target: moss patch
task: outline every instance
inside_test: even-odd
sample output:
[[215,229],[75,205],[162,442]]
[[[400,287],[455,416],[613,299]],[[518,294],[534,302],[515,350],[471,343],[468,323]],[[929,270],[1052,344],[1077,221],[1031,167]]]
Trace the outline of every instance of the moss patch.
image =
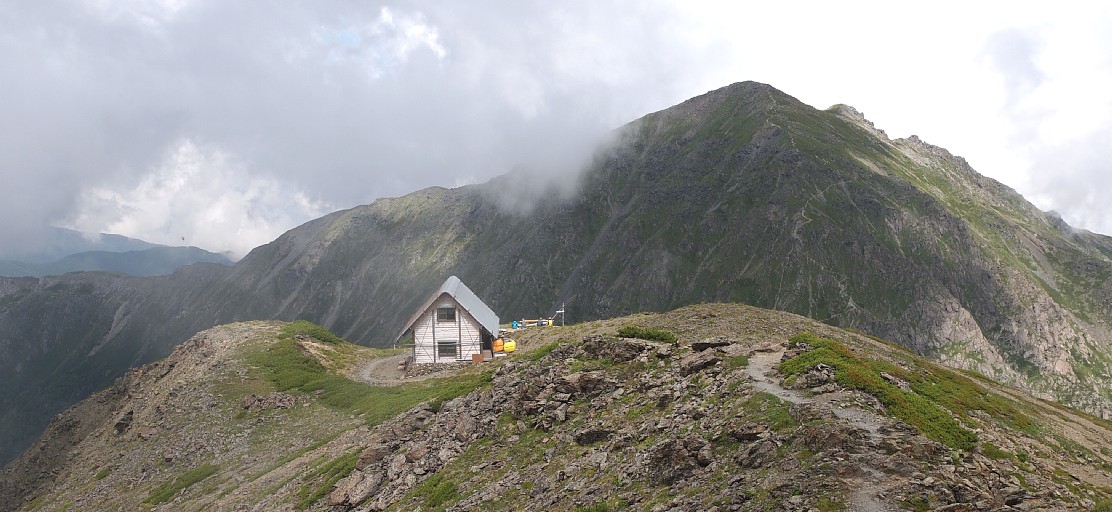
[[631,325],[626,325],[619,329],[617,335],[624,338],[633,338],[670,343],[675,343],[678,338],[674,333],[663,329],[648,327],[642,327]]
[[788,405],[776,396],[766,392],[757,392],[740,405],[750,421],[766,424],[774,431],[785,431],[797,426],[796,420],[791,416]]
[[178,493],[187,488],[214,474],[220,469],[219,466],[211,464],[205,464],[193,469],[153,490],[143,504],[153,506],[172,500]]
[[446,506],[457,501],[462,497],[457,490],[457,485],[453,482],[445,478],[440,474],[434,474],[413,488],[410,494],[417,497],[421,498],[422,504],[432,510],[444,510]]
[[278,339],[292,339],[299,335],[304,335],[325,343],[336,344],[347,343],[327,329],[305,320],[298,320],[282,326]]
[[315,503],[332,491],[333,487],[338,481],[347,476],[354,470],[360,451],[357,449],[327,463],[322,465],[305,476],[305,482],[298,490],[298,502],[296,506],[297,510],[303,510]]

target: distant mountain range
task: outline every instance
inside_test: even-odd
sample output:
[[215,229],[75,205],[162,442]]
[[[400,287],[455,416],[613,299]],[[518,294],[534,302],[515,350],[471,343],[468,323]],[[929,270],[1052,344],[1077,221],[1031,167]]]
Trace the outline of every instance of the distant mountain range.
[[84,234],[75,230],[57,227],[50,227],[43,233],[39,242],[27,247],[0,247],[0,261],[15,261],[33,264],[42,264],[51,263],[74,254],[93,251],[118,252],[137,251],[165,246],[119,235],[101,233],[96,235]]
[[[542,194],[524,200],[515,192],[513,175],[458,189],[433,188],[316,218],[252,252],[232,267],[197,263],[164,277],[134,277],[78,272],[57,277],[0,279],[0,374],[11,376],[0,382],[0,460],[10,459],[26,448],[52,415],[111,382],[127,368],[159,358],[200,329],[237,320],[303,318],[321,324],[347,339],[374,346],[388,346],[406,318],[448,275],[457,275],[505,320],[549,314],[564,302],[572,322],[707,302],[739,302],[798,313],[827,323],[884,337],[921,354],[1105,416],[1112,411],[1112,238],[1070,228],[1056,216],[1038,210],[1009,187],[975,173],[964,160],[916,138],[890,139],[852,108],[842,105],[819,111],[768,85],[744,82],[714,91],[624,125],[582,174],[576,195]],[[526,209],[507,209],[508,202],[530,203]]]
[[80,271],[106,271],[138,276],[152,276],[169,275],[182,266],[200,262],[225,264],[229,265],[233,263],[227,256],[211,252],[195,247],[176,247],[154,246],[146,249],[115,252],[102,250],[79,252],[48,263],[31,263],[7,260],[0,260],[0,276],[13,277],[40,277]]

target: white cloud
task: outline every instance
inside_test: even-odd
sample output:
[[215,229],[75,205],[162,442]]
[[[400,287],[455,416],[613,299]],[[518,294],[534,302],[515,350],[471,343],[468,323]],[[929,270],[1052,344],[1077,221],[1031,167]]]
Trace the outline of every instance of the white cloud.
[[1041,12],[1042,16],[1023,25],[1000,32],[1004,37],[991,40],[989,48],[1012,58],[1009,62],[993,61],[997,80],[1004,86],[1005,98],[998,112],[1007,140],[998,146],[1017,155],[1019,161],[1003,179],[1042,208],[1057,211],[1072,225],[1104,233],[1112,233],[1112,209],[1106,199],[1106,190],[1112,190],[1112,106],[1112,24],[1112,10],[1088,8],[1077,10],[1061,9]]
[[229,250],[237,257],[241,257],[252,248],[271,241],[288,228],[329,212],[330,204],[312,200],[292,186],[271,178],[251,175],[246,168],[233,157],[215,147],[188,140],[181,140],[159,166],[144,176],[133,186],[100,186],[89,189],[80,199],[79,212],[69,224],[72,228],[88,232],[103,231],[141,238],[152,242],[170,245],[191,245]]
[[109,22],[119,22],[132,23],[151,31],[159,31],[165,23],[172,21],[175,16],[190,4],[192,0],[86,0],[82,2],[90,9]]
[[[265,4],[184,0],[67,3],[42,1],[0,3],[0,168],[6,180],[0,192],[0,239],[9,244],[23,243],[45,222],[81,218],[86,229],[134,228],[133,236],[178,236],[127,211],[151,211],[158,189],[179,187],[167,170],[187,140],[207,166],[231,169],[226,179],[239,196],[197,185],[188,195],[213,194],[200,207],[225,220],[239,212],[226,198],[303,195],[342,208],[434,185],[480,182],[516,168],[564,181],[579,168],[600,136],[622,123],[739,80],[764,81],[821,109],[835,103],[851,103],[892,136],[917,135],[967,158],[975,168],[1062,212],[1067,220],[1106,218],[1112,208],[1097,200],[1077,200],[1092,192],[1112,158],[1101,138],[1112,121],[1112,15],[1098,3],[936,2],[928,6],[873,1],[851,2],[572,1],[568,2],[349,2],[345,0]],[[258,212],[280,203],[256,198],[253,226],[291,229],[302,216]],[[253,228],[215,223],[209,227],[246,232]],[[316,210],[311,200],[299,213]]]
[[354,65],[362,69],[370,79],[380,79],[396,68],[405,64],[413,53],[420,50],[428,50],[438,59],[446,58],[447,51],[440,42],[437,28],[429,25],[421,13],[396,13],[388,7],[382,7],[377,18],[363,25],[319,26],[314,31],[315,38],[327,55],[326,62],[335,65]]

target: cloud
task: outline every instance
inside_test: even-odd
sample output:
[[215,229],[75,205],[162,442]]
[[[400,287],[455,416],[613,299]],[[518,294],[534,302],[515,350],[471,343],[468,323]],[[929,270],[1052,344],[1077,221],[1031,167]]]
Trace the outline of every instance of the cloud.
[[[416,50],[429,50],[438,59],[443,59],[448,54],[439,41],[438,29],[427,24],[423,14],[397,15],[389,7],[382,7],[377,18],[363,25],[347,26],[321,26],[313,30],[319,49],[327,53],[326,61],[331,65],[346,67],[354,66],[363,70],[371,80],[378,80],[405,64]],[[293,57],[313,58],[317,51],[289,55]]]
[[[264,240],[309,219],[319,205],[343,208],[431,186],[482,182],[517,168],[529,179],[569,183],[606,132],[632,119],[734,81],[763,80],[820,108],[839,102],[851,103],[894,136],[916,133],[969,158],[976,168],[1012,184],[1045,148],[1085,139],[1110,123],[1101,110],[1110,97],[1102,74],[1109,69],[1106,15],[1059,14],[1022,5],[1002,11],[991,6],[944,4],[928,10],[900,11],[887,4],[765,4],[583,1],[561,2],[351,2],[343,0],[257,4],[202,0],[42,2],[0,3],[0,171],[6,180],[0,191],[0,239],[9,245],[29,244],[44,224],[71,224],[143,238],[175,236],[210,244],[235,243],[236,237],[205,234],[204,225],[168,219],[183,212],[157,208],[157,188],[174,186],[167,173],[190,144],[203,170],[211,164],[233,195],[209,188],[208,203],[275,196],[311,198],[305,208],[262,213],[278,203],[258,198],[249,225]],[[234,232],[243,208],[209,208],[215,225]]]
[[1047,77],[1040,68],[1036,60],[1044,44],[1036,33],[1015,28],[1009,28],[994,33],[988,37],[984,53],[992,66],[998,71],[1005,86],[1006,96],[1005,106],[1013,106],[1040,86]]
[[[63,223],[150,239],[167,235],[158,226],[175,224],[164,211],[138,198],[152,195],[134,186],[172,186],[164,180],[166,154],[178,154],[183,141],[192,141],[204,153],[215,147],[253,179],[265,179],[337,207],[352,206],[430,186],[483,181],[516,168],[533,169],[541,176],[574,174],[603,133],[654,107],[662,108],[685,94],[683,67],[692,48],[671,39],[670,6],[648,3],[635,7],[642,16],[629,16],[629,6],[609,3],[564,4],[354,3],[342,1],[257,5],[197,0],[149,3],[90,1],[76,7],[48,1],[0,6],[0,56],[5,92],[0,104],[0,168],[13,177],[3,193],[0,216],[17,219],[21,229],[0,228],[0,235],[14,245],[46,223]],[[150,220],[130,223],[106,214],[114,200]],[[271,237],[309,218],[292,216],[289,225],[272,224]],[[186,240],[209,240],[203,233],[185,232]]]
[[1000,113],[1007,121],[1010,150],[1024,156],[1024,163],[1014,184],[1041,208],[1058,211],[1070,225],[1104,233],[1112,233],[1112,211],[1105,192],[1112,189],[1112,129],[1112,99],[1108,91],[1112,90],[1112,39],[1105,30],[1112,22],[1112,14],[1105,12],[1087,16],[1075,15],[1065,19],[1043,19],[1031,28],[1013,28],[994,33],[987,41],[985,51],[1003,87],[1004,99],[1000,105]]
[[1032,199],[1045,208],[1057,211],[1071,225],[1102,233],[1112,233],[1112,212],[1109,208],[1108,191],[1112,189],[1112,149],[1108,145],[1108,141],[1112,141],[1112,129],[1107,128],[1063,144],[1040,148],[1034,153],[1032,181],[1034,193]]
[[158,167],[133,186],[93,187],[80,196],[78,208],[79,214],[68,227],[85,232],[95,232],[100,229],[120,233],[144,233],[148,241],[170,245],[189,245],[226,248],[238,259],[257,246],[273,240],[275,229],[282,229],[301,219],[318,217],[333,210],[327,203],[313,200],[290,185],[271,178],[254,176],[231,156],[215,148],[186,139],[179,142]]

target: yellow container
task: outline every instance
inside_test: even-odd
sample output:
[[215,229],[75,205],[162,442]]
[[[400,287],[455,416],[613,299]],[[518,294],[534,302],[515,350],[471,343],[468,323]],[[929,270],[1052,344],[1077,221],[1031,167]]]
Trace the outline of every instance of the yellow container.
[[505,353],[510,353],[516,351],[516,340],[508,339],[504,341],[503,348]]
[[504,344],[503,339],[499,338],[494,340],[492,344],[492,348],[493,352],[502,352],[504,348]]

